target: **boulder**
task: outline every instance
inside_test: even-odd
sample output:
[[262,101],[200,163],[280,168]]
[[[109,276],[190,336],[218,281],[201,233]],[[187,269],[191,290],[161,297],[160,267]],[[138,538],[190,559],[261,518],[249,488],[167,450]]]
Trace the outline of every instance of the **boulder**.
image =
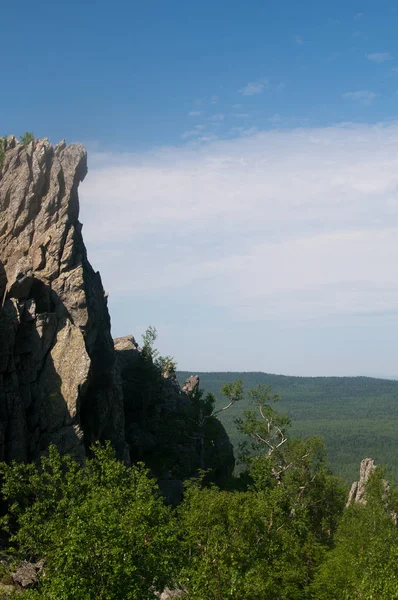
[[41,560],[35,563],[24,561],[18,568],[15,572],[10,575],[14,583],[24,588],[34,585],[37,581],[37,577],[39,573],[42,569],[44,565],[44,561]]

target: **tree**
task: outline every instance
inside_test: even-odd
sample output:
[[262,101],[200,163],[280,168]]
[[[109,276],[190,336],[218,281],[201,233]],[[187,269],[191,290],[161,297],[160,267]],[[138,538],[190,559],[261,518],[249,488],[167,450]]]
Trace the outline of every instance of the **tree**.
[[[264,487],[257,482],[248,491],[221,491],[213,485],[203,487],[200,481],[188,485],[183,503],[179,509],[179,523],[184,562],[177,580],[181,589],[186,589],[189,600],[226,600],[232,597],[250,600],[309,600],[309,586],[319,565],[324,558],[330,544],[330,523],[341,513],[344,497],[336,489],[335,481],[319,476],[316,486],[300,495],[301,483],[309,478],[303,473],[300,478],[280,486],[275,484]],[[317,518],[324,508],[324,521]]]
[[227,384],[221,387],[221,395],[228,399],[228,404],[221,408],[217,410],[213,410],[212,416],[216,416],[222,412],[228,409],[237,402],[243,399],[244,394],[243,383],[241,379],[237,379],[235,382]]
[[[221,491],[213,485],[202,489],[199,482],[188,486],[184,501],[179,511],[180,528],[185,559],[178,581],[181,588],[186,589],[189,600],[225,600],[229,598],[241,598],[247,600],[276,600],[285,596],[283,586],[278,579],[282,567],[277,565],[283,557],[273,531],[269,532],[264,517],[266,509],[264,499],[254,492],[233,492]],[[292,543],[286,547],[286,558],[291,557]],[[285,569],[286,580],[290,576]]]
[[286,415],[277,413],[271,404],[280,401],[279,395],[273,394],[270,387],[261,384],[249,390],[248,395],[255,406],[255,409],[245,410],[242,417],[235,420],[238,431],[249,437],[251,443],[249,445],[247,441],[241,447],[243,460],[247,460],[254,454],[265,454],[268,458],[279,452],[287,441],[287,430],[290,425],[290,418]]
[[45,570],[40,578],[37,592],[32,592],[32,596],[45,600],[112,600],[116,598],[153,599],[155,590],[162,590],[172,576],[177,560],[176,530],[171,514],[160,499],[155,482],[148,477],[147,470],[141,465],[127,467],[117,460],[109,445],[104,447],[97,445],[93,447],[93,455],[84,468],[69,457],[61,457],[55,448],[51,446],[48,458],[42,457],[40,466],[15,464],[0,466],[3,479],[3,495],[9,504],[9,513],[4,523],[18,552],[21,557],[41,556],[46,558]]
[[366,485],[366,504],[356,503],[345,510],[335,537],[335,546],[330,552],[320,567],[312,587],[313,597],[319,600],[383,600],[393,600],[398,598],[398,550],[397,503],[393,492],[386,488],[383,469],[377,468]]
[[4,137],[0,137],[0,171],[1,171],[3,164],[5,156],[5,152],[7,147],[7,136],[2,136]]
[[175,376],[177,366],[175,360],[170,356],[160,356],[159,352],[154,346],[156,340],[158,336],[156,328],[149,325],[142,337],[143,339],[142,358],[155,368],[159,375],[164,376]]
[[20,136],[20,144],[24,146],[28,145],[31,142],[35,140],[35,137],[33,132],[25,132],[24,134]]
[[326,546],[330,545],[345,503],[346,487],[341,480],[330,473],[326,463],[326,449],[321,439],[317,437],[302,439],[288,438],[287,432],[291,421],[287,416],[276,412],[271,403],[279,401],[279,396],[272,393],[271,388],[259,385],[248,392],[257,409],[244,411],[243,418],[236,420],[238,429],[249,437],[252,446],[243,447],[246,451],[244,457],[248,465],[255,489],[272,494],[277,498],[283,498],[289,507],[288,520],[294,515],[296,521],[299,514],[304,515],[307,522],[306,528],[311,531],[317,544]]
[[[183,504],[179,509],[181,535],[185,559],[180,576],[180,586],[186,589],[189,600],[222,600],[233,597],[249,600],[309,600],[309,588],[315,573],[329,549],[345,503],[346,491],[339,480],[331,475],[326,466],[326,454],[322,442],[317,438],[302,440],[287,439],[286,432],[289,422],[287,417],[277,414],[270,403],[275,397],[268,388],[259,387],[249,392],[258,409],[246,412],[240,423],[241,429],[251,438],[256,454],[247,457],[252,483],[245,492],[219,490],[214,486],[203,486],[205,479],[188,485]],[[239,385],[230,398],[243,396],[243,387]]]

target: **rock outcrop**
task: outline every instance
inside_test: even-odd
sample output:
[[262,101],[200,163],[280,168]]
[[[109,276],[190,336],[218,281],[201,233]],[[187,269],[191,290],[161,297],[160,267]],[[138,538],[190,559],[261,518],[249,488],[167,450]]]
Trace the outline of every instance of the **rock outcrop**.
[[46,140],[36,140],[24,146],[11,137],[7,139],[7,145],[0,172],[0,460],[33,460],[53,442],[61,450],[83,458],[86,448],[95,440],[110,439],[120,457],[127,458],[124,431],[123,399],[117,372],[107,304],[99,273],[94,272],[87,258],[79,221],[78,186],[87,173],[85,148],[78,144],[67,146],[62,142],[54,147]]
[[232,474],[235,464],[232,445],[221,422],[209,412],[205,414],[209,407],[201,399],[199,376],[191,376],[181,387],[174,372],[156,365],[144,355],[132,335],[114,339],[115,348],[123,385],[124,406],[126,426],[126,440],[129,444],[131,460],[144,460],[158,478],[161,489],[169,503],[174,504],[178,502],[183,492],[182,480],[195,475],[199,469],[211,469],[210,478],[219,482]]
[[360,470],[360,476],[359,481],[353,483],[351,487],[348,499],[346,506],[349,507],[350,505],[355,503],[366,504],[366,499],[365,495],[366,489],[366,485],[371,475],[375,472],[376,466],[374,462],[371,458],[366,458],[361,461]]
[[93,270],[87,258],[79,221],[78,186],[87,173],[86,151],[79,143],[68,146],[63,142],[53,147],[48,140],[34,140],[24,146],[11,137],[6,140],[6,152],[0,152],[0,460],[34,460],[54,442],[62,453],[69,453],[82,459],[94,440],[110,440],[120,459],[144,460],[158,478],[166,497],[175,503],[182,494],[182,480],[195,474],[200,468],[211,469],[215,479],[219,480],[232,472],[234,465],[232,446],[222,425],[212,414],[210,404],[202,403],[198,376],[189,377],[181,390],[172,361],[157,362],[140,349],[132,336],[117,339],[114,344],[110,332],[110,320],[100,275]]
[[185,381],[182,386],[182,391],[187,394],[195,394],[199,388],[200,380],[199,376],[197,375],[190,375]]

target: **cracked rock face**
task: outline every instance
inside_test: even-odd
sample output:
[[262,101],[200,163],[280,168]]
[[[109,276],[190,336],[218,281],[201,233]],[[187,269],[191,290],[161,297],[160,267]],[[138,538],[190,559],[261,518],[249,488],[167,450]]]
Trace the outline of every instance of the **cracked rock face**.
[[366,458],[361,461],[360,470],[360,477],[358,482],[354,482],[351,487],[348,500],[346,506],[348,507],[353,504],[358,503],[362,504],[366,504],[366,485],[368,481],[371,476],[375,471],[376,467],[374,461],[370,458]]
[[24,147],[9,137],[0,176],[0,460],[33,460],[53,442],[62,453],[68,452],[83,458],[87,448],[94,440],[111,439],[120,458],[126,458],[122,391],[117,372],[107,304],[99,274],[95,273],[88,261],[79,223],[78,185],[87,172],[85,149],[77,143],[67,147],[63,141],[54,147],[46,140],[36,140]]

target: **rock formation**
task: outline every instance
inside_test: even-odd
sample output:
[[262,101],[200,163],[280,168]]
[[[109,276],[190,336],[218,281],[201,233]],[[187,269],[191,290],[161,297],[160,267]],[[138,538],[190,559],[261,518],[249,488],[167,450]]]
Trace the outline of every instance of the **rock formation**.
[[122,392],[115,366],[113,343],[110,333],[110,321],[100,275],[94,271],[88,261],[78,218],[79,211],[78,186],[87,173],[85,148],[78,144],[67,146],[62,142],[54,147],[46,140],[36,140],[24,146],[11,137],[6,141],[6,149],[0,169],[0,439],[0,460],[33,460],[53,442],[64,452],[83,457],[87,447],[95,440],[111,439],[120,457],[126,457]]
[[[366,458],[361,461],[360,470],[360,476],[359,481],[352,484],[346,506],[347,508],[356,503],[365,505],[367,504],[366,491],[367,484],[370,478],[375,472],[376,466],[373,460],[369,458]],[[398,514],[395,510],[391,510],[391,506],[389,500],[389,494],[390,486],[388,480],[382,479],[382,491],[386,509],[390,511],[391,518],[396,526],[398,523]]]
[[232,473],[235,464],[232,445],[221,422],[210,414],[204,416],[205,405],[201,403],[199,389],[199,376],[189,377],[181,388],[175,373],[162,370],[144,356],[133,336],[114,339],[115,348],[123,385],[124,406],[126,425],[126,439],[129,445],[132,460],[144,460],[159,479],[160,488],[170,503],[175,503],[181,498],[183,490],[181,481],[196,474],[199,469],[212,469],[212,479],[219,481]]
[[359,481],[353,483],[351,487],[348,499],[346,506],[349,507],[350,505],[355,503],[366,504],[365,491],[366,493],[366,485],[370,477],[375,471],[376,467],[374,462],[371,458],[366,458],[361,461],[360,470],[360,476]]
[[172,363],[157,364],[140,349],[132,336],[117,339],[115,352],[106,300],[99,273],[95,273],[88,261],[79,221],[78,186],[87,173],[85,149],[77,143],[67,147],[64,141],[54,147],[46,140],[36,140],[23,145],[11,137],[6,139],[5,152],[0,151],[0,460],[34,460],[54,442],[62,453],[70,453],[82,459],[94,440],[110,440],[120,458],[127,460],[145,460],[172,501],[182,494],[182,480],[196,473],[199,468],[212,468],[216,480],[231,473],[234,465],[232,446],[221,423],[210,414],[204,416],[198,377],[192,375],[181,390]]
[[199,388],[200,379],[198,375],[190,375],[185,381],[182,387],[182,391],[186,393],[187,394],[195,394],[196,392]]

